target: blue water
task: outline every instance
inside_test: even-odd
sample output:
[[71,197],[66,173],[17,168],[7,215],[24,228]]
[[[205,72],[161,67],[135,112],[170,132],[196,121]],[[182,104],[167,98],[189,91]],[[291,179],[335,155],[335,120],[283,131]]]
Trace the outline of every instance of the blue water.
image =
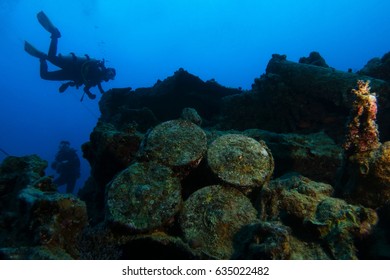
[[[159,79],[164,79],[181,67],[204,80],[214,79],[222,85],[249,89],[254,79],[264,73],[268,61],[273,53],[286,54],[289,60],[296,61],[314,50],[319,52],[330,66],[345,71],[350,68],[355,71],[361,69],[369,59],[381,56],[390,50],[390,2],[383,0],[360,1],[338,0],[317,1],[313,0],[190,0],[186,1],[170,0],[78,0],[0,0],[1,76],[0,81],[0,147],[8,153],[17,156],[36,154],[51,162],[55,155],[59,142],[64,139],[69,140],[81,155],[81,145],[87,141],[99,115],[98,102],[100,95],[95,87],[92,91],[98,95],[98,99],[79,101],[83,91],[71,88],[61,95],[57,90],[61,83],[41,80],[39,76],[39,61],[23,52],[23,41],[27,40],[46,53],[50,40],[49,35],[36,20],[36,13],[43,10],[63,34],[59,42],[59,52],[66,54],[73,52],[79,55],[89,54],[92,58],[106,58],[106,66],[116,68],[118,77],[113,81],[102,85],[107,90],[112,87],[150,87]],[[89,173],[88,163],[82,159],[82,176],[78,182],[78,187],[82,186]],[[52,175],[55,171],[48,169],[47,174]],[[0,161],[5,157],[0,153]]]

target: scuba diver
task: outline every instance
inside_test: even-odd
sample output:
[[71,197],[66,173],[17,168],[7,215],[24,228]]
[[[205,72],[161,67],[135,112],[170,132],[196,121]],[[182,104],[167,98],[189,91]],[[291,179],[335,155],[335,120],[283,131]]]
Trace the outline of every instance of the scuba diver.
[[61,186],[66,184],[66,193],[73,193],[77,179],[80,177],[80,160],[76,152],[76,150],[70,147],[70,142],[64,140],[60,142],[59,149],[55,157],[55,161],[51,165],[52,169],[56,170],[57,174],[58,172],[60,176],[53,181],[56,185]]
[[[40,62],[40,75],[42,79],[57,81],[68,81],[60,86],[59,92],[63,92],[70,86],[74,86],[77,88],[84,84],[84,93],[80,101],[82,101],[85,93],[91,99],[95,99],[97,95],[90,93],[90,88],[97,86],[102,95],[104,91],[100,83],[103,81],[107,82],[115,78],[116,72],[114,68],[106,68],[103,61],[91,58],[87,55],[84,57],[77,57],[73,52],[68,56],[64,56],[60,54],[57,55],[57,50],[58,40],[61,36],[60,32],[51,22],[44,12],[42,11],[37,14],[38,21],[47,31],[51,33],[51,40],[48,55],[38,50],[32,45],[25,40],[24,50],[32,56],[39,58]],[[60,70],[49,72],[47,61],[62,69]]]

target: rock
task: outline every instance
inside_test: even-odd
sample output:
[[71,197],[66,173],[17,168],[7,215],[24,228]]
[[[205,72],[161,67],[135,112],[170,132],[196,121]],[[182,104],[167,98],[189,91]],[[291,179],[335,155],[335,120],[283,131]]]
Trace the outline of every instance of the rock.
[[134,163],[115,177],[108,187],[106,197],[106,220],[125,229],[136,232],[149,232],[157,228],[160,228],[173,221],[174,216],[179,210],[181,203],[181,198],[180,193],[181,189],[179,180],[168,167],[163,166],[154,162],[147,162],[143,163]]
[[53,178],[48,176],[43,176],[35,181],[32,186],[32,187],[45,192],[57,192],[58,185],[57,187],[57,185],[53,183]]
[[122,233],[115,231],[104,222],[87,230],[80,244],[84,253],[80,259],[93,260],[132,260],[136,259],[151,260],[174,260],[201,259],[205,257],[191,249],[188,244],[178,237],[169,235],[161,231],[157,231],[150,233],[144,233],[129,235],[127,231]]
[[378,223],[374,229],[373,234],[368,237],[364,246],[364,250],[361,254],[367,259],[382,259],[386,260],[390,259],[390,237],[389,239],[390,233],[390,202],[389,202],[377,210],[379,220]]
[[32,184],[38,180],[44,175],[44,170],[48,167],[47,161],[42,160],[39,156],[35,155],[20,157],[10,156],[4,159],[0,166],[0,211],[17,211],[17,205],[15,202],[17,199],[20,191],[27,186]]
[[361,240],[367,237],[371,232],[378,219],[376,212],[369,208],[349,204],[343,200],[332,197],[333,188],[327,184],[314,182],[304,177],[291,174],[272,181],[266,186],[264,186],[259,197],[260,215],[261,220],[270,221],[278,221],[291,228],[294,236],[299,239],[303,238],[311,242],[321,242],[326,246],[326,250],[322,253],[330,252],[329,257],[333,259],[357,259],[357,240]]
[[141,150],[140,155],[143,160],[154,160],[173,169],[175,172],[187,174],[190,169],[195,167],[199,164],[205,153],[207,148],[206,136],[203,130],[199,127],[191,122],[183,120],[172,120],[160,124],[153,129],[146,137]]
[[290,239],[291,233],[289,228],[279,223],[269,222],[259,222],[243,227],[242,229],[236,236],[236,244],[240,244],[236,249],[233,259],[256,259],[279,260],[283,260],[290,259],[291,252]]
[[37,246],[35,247],[29,247],[7,248],[0,248],[0,260],[72,260],[73,258],[63,250],[58,248],[49,248],[45,246]]
[[368,61],[366,65],[359,71],[358,72],[359,74],[368,76],[373,77],[377,79],[381,79],[390,82],[390,52],[389,52],[385,54],[384,54],[382,58],[374,58]]
[[390,140],[390,124],[386,121],[390,115],[390,85],[384,81],[353,73],[349,73],[328,68],[288,61],[285,56],[273,55],[266,68],[266,73],[254,82],[251,92],[227,96],[222,99],[220,128],[227,130],[232,129],[242,130],[256,128],[279,133],[311,133],[323,131],[338,143],[344,141],[345,129],[352,98],[351,89],[355,87],[357,80],[371,80],[372,90],[377,93],[379,106],[378,117],[378,124],[381,131],[382,141]]
[[83,157],[87,159],[91,167],[91,177],[86,183],[85,187],[79,191],[79,195],[87,204],[88,210],[88,214],[91,219],[91,224],[96,224],[100,222],[104,219],[104,198],[106,185],[112,180],[115,175],[130,165],[135,158],[144,135],[136,131],[132,124],[125,129],[125,125],[122,125],[123,130],[117,130],[113,124],[102,122],[98,122],[90,136],[90,141],[82,145]]
[[340,177],[337,186],[337,190],[340,196],[344,197],[348,202],[356,204],[361,204],[367,207],[378,208],[384,206],[390,202],[390,141],[387,141],[375,150],[366,153],[362,159],[359,154],[356,156],[352,156],[346,160],[340,173]]
[[230,131],[209,130],[205,129],[209,145],[220,136],[228,134],[241,134],[259,141],[264,141],[270,150],[275,163],[275,168],[272,176],[276,178],[286,173],[295,172],[312,179],[312,180],[331,184],[335,183],[337,170],[341,167],[343,158],[343,150],[341,146],[336,144],[329,136],[322,132],[308,134],[280,133],[275,133],[258,129],[250,129],[242,131],[228,130]]
[[[141,88],[131,91],[120,89],[114,89],[103,95],[99,103],[100,109],[102,113],[102,120],[117,125],[119,121],[124,119],[123,115],[127,115],[126,122],[134,121],[140,125],[139,118],[132,118],[127,112],[130,110],[148,108],[158,122],[162,122],[178,118],[184,108],[188,107],[193,108],[208,122],[215,123],[215,119],[218,115],[220,111],[220,101],[222,97],[242,92],[238,89],[224,87],[213,81],[202,81],[199,77],[195,76],[180,68],[171,76],[162,81],[158,80],[152,88]],[[152,126],[141,125],[145,130]]]
[[104,220],[105,196],[104,198],[105,192],[105,186],[99,184],[91,175],[86,181],[83,187],[79,190],[78,194],[79,198],[85,202],[87,207],[87,211],[90,225],[95,225]]
[[317,52],[314,51],[310,53],[309,57],[302,57],[299,59],[299,63],[307,64],[322,67],[329,68],[329,67],[326,63],[324,58]]
[[[389,55],[373,61],[368,70],[357,73],[338,71],[328,66],[318,53],[312,53],[300,63],[289,62],[284,55],[273,55],[265,74],[255,80],[251,90],[229,89],[211,80],[205,82],[182,69],[150,88],[115,88],[103,95],[99,104],[102,113],[88,143],[83,146],[84,156],[91,164],[91,175],[79,195],[86,203],[73,196],[58,194],[50,176],[43,174],[48,163],[35,156],[6,158],[0,167],[0,259],[291,259],[385,259],[389,257],[390,202],[389,185],[390,124],[389,82],[360,74],[386,79],[386,65]],[[353,107],[351,90],[359,79],[370,80],[378,105],[378,125],[382,144],[359,150],[365,155],[361,157],[341,155],[341,144],[344,139],[349,108]],[[336,193],[331,185],[340,165],[346,172],[337,178]],[[350,144],[359,133],[351,133]],[[365,111],[375,112],[375,105]],[[282,174],[293,171],[301,174]],[[359,124],[367,114],[363,112]]]
[[148,107],[140,105],[141,106],[135,106],[129,102],[134,101],[134,100],[129,101],[128,99],[132,99],[134,96],[134,92],[127,88],[122,89],[120,88],[110,90],[104,94],[99,102],[99,107],[102,114],[101,115],[100,121],[112,124],[119,129],[122,129],[123,125],[133,124],[137,129],[142,132],[146,132],[149,128],[158,124],[158,120],[152,111]]
[[46,162],[36,155],[31,155],[29,156],[20,157],[10,156],[4,159],[0,166],[0,247],[17,247],[23,244],[30,244],[25,240],[30,238],[29,233],[18,231],[25,231],[26,221],[24,216],[20,216],[19,207],[19,193],[25,188],[33,185],[37,182],[41,180],[44,175],[44,171],[48,164]]
[[201,126],[202,122],[202,119],[194,108],[184,108],[181,114],[181,119],[189,121],[199,126]]
[[257,129],[250,129],[242,132],[242,134],[257,140],[263,140],[267,145],[271,151],[275,162],[275,166],[274,177],[278,177],[289,172],[296,172],[313,180],[330,184],[334,183],[336,179],[336,174],[342,163],[342,158],[343,152],[342,148],[338,145],[327,135],[323,132],[308,134],[279,134]]
[[380,146],[376,151],[374,155],[374,159],[371,164],[370,168],[371,172],[371,176],[376,179],[375,180],[376,183],[389,191],[387,193],[381,192],[381,196],[383,195],[387,197],[389,202],[390,196],[390,140],[380,145]]
[[317,205],[316,214],[308,223],[313,225],[319,235],[320,239],[325,241],[329,250],[332,252],[331,256],[335,259],[358,259],[357,255],[356,242],[365,238],[371,233],[378,220],[377,214],[373,209],[348,204],[343,200],[329,197],[324,199]]
[[192,248],[207,254],[210,258],[223,259],[228,259],[232,257],[234,252],[234,239],[236,234],[245,226],[255,221],[257,213],[248,198],[234,188],[215,185],[203,188],[193,193],[185,202],[183,210],[180,216],[180,223],[185,239]]
[[47,162],[35,155],[23,157],[10,157],[5,159],[0,168],[1,203],[0,230],[0,257],[7,259],[61,259],[78,258],[79,253],[77,244],[88,220],[85,203],[70,194],[60,194],[56,192],[51,177],[44,176],[44,170],[47,166]]
[[237,187],[247,193],[256,188],[261,188],[270,178],[273,172],[274,166],[273,158],[271,152],[263,141],[256,141],[255,139],[239,134],[226,134],[216,139],[210,146],[207,153],[207,161],[210,168],[215,175],[223,182]]
[[55,193],[46,193],[34,188],[25,188],[19,195],[20,202],[21,216],[28,217],[26,223],[29,228],[28,233],[32,239],[32,243],[49,247],[61,248],[74,258],[78,258],[79,254],[77,244],[84,229],[87,225],[88,218],[85,203],[71,195]]
[[127,242],[123,246],[123,259],[130,260],[137,260],[141,259],[152,260],[179,260],[177,259],[193,260],[205,258],[201,253],[191,249],[189,245],[182,240],[181,238],[172,236],[162,232],[156,232],[149,234],[143,234],[134,236]]
[[90,141],[86,143],[82,146],[83,152],[83,157],[88,160],[92,168],[91,172],[94,178],[99,181],[103,185],[107,184],[115,174],[124,169],[134,160],[139,148],[143,136],[132,127],[130,127],[126,130],[117,130],[114,125],[109,123],[99,122],[90,135]]
[[144,133],[151,127],[155,126],[159,123],[155,115],[149,108],[145,107],[137,109],[129,109],[124,106],[121,106],[120,113],[116,113],[112,118],[108,118],[109,122],[118,126],[119,129],[126,129],[126,125],[130,124],[137,129],[137,131]]
[[328,250],[324,249],[324,246],[316,240],[307,240],[307,238],[298,238],[291,234],[290,239],[290,248],[291,246],[290,253],[291,251],[290,259],[293,260],[329,260],[334,259],[329,255]]
[[307,178],[297,174],[291,173],[271,181],[268,185],[264,186],[260,195],[260,216],[261,220],[272,221],[279,220],[283,218],[299,222],[301,224],[308,218],[312,217],[315,213],[318,202],[326,197],[332,195],[334,190],[331,185],[315,182]]
[[79,244],[81,252],[80,259],[85,260],[115,260],[122,259],[122,245],[132,237],[127,233],[120,235],[116,232],[107,224],[108,223],[103,222],[96,225],[90,226],[85,230]]

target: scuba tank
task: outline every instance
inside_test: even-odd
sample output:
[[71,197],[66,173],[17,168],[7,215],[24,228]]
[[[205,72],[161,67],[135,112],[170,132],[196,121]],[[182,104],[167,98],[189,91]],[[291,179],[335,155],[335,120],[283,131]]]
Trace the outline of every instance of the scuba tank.
[[58,60],[60,60],[60,67],[65,70],[74,73],[77,78],[75,81],[77,87],[81,86],[82,84],[87,85],[93,86],[97,84],[97,83],[101,81],[101,75],[105,68],[104,64],[104,60],[99,60],[91,58],[86,54],[83,56],[76,56],[72,51],[70,54],[65,56],[61,54],[58,55]]

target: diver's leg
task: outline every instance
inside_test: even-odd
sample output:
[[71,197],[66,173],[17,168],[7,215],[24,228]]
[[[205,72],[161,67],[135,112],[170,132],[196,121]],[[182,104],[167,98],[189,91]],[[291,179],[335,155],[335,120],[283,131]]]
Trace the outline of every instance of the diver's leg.
[[49,80],[47,77],[48,77],[48,68],[47,61],[44,59],[40,59],[40,75],[42,79]]
[[51,33],[51,40],[48,53],[48,57],[47,59],[52,63],[56,65],[57,60],[57,52],[58,40],[61,36],[61,35],[58,29],[52,23],[43,11],[42,11],[37,14],[38,22],[49,32]]
[[40,62],[40,75],[42,79],[46,80],[61,81],[70,80],[68,76],[65,71],[62,70],[54,71],[49,72],[48,69],[47,61],[45,59],[41,59]]
[[70,179],[67,182],[66,193],[70,193],[72,194],[74,190],[76,182],[77,179],[72,179],[74,178]]
[[54,65],[60,68],[63,68],[69,65],[69,61],[75,61],[74,59],[72,60],[72,57],[65,56],[65,57],[61,55],[57,55],[58,38],[54,36],[51,36],[51,40],[48,53],[47,60],[51,62]]
[[55,61],[56,59],[57,53],[58,41],[58,37],[52,36],[51,35],[51,40],[48,53],[48,59],[51,60]]

